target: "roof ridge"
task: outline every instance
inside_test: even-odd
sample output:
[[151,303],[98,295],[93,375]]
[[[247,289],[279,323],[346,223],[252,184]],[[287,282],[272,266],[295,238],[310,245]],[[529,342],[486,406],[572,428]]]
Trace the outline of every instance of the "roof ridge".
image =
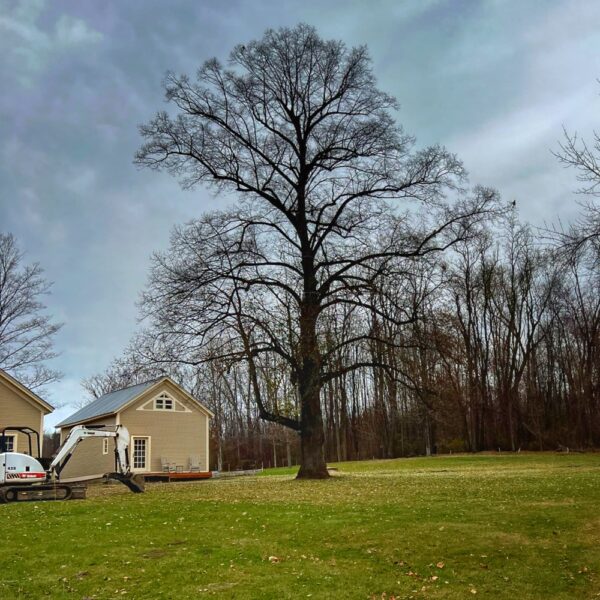
[[[168,378],[167,376],[163,376],[152,379],[115,390],[105,394],[96,398],[73,413],[56,425],[56,427],[62,427],[117,413],[123,406],[161,381]],[[138,391],[134,388],[140,388]]]
[[92,402],[99,399],[111,394],[129,389],[140,385],[144,385],[155,382],[161,379],[168,378],[167,374],[159,377],[149,379],[138,383],[128,385],[124,387],[113,390],[95,398]]

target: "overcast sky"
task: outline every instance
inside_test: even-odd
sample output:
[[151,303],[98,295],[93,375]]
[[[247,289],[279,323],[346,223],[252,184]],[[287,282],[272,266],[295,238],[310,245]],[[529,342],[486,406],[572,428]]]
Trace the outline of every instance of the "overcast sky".
[[421,145],[440,142],[462,158],[473,182],[496,187],[507,201],[516,199],[522,217],[535,224],[575,215],[574,174],[561,168],[549,151],[556,148],[563,127],[589,136],[600,120],[600,2],[536,0],[286,1],[194,1],[0,0],[0,231],[14,233],[30,261],[40,261],[54,287],[46,306],[65,325],[55,342],[60,355],[53,365],[64,372],[64,379],[48,389],[47,400],[65,406],[46,419],[48,428],[68,414],[83,396],[79,380],[104,369],[123,348],[136,326],[136,299],[145,282],[150,253],[167,247],[171,227],[219,205],[219,200],[203,189],[183,192],[169,175],[135,169],[131,159],[140,142],[137,127],[164,106],[161,81],[167,70],[192,74],[205,59],[216,56],[224,60],[234,44],[259,37],[267,28],[306,22],[317,27],[323,37],[342,39],[349,45],[368,44],[380,88],[397,96],[402,108],[397,118]]

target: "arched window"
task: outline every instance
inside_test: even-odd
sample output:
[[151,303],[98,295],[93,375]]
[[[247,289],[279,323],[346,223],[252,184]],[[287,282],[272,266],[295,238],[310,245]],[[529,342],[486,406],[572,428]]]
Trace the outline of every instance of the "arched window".
[[155,398],[154,403],[154,410],[174,410],[174,400],[166,393],[164,392]]

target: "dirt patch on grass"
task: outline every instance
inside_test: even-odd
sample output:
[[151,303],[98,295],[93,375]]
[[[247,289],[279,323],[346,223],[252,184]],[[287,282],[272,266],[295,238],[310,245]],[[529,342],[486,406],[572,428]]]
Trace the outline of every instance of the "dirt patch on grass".
[[596,517],[588,520],[580,529],[580,539],[584,540],[587,542],[600,544],[600,517]]
[[547,508],[556,507],[571,506],[575,505],[575,500],[571,498],[568,498],[560,500],[555,500],[537,501],[528,503],[527,505],[532,507]]
[[204,592],[204,593],[208,592],[212,593],[216,592],[225,591],[234,587],[239,584],[235,582],[219,582],[217,583],[213,583],[209,584],[205,587],[199,590],[200,593]]
[[156,548],[158,549],[152,549],[146,552],[145,552],[141,555],[143,558],[150,559],[159,559],[164,557],[168,554],[165,550]]
[[507,546],[522,546],[531,545],[533,542],[533,540],[527,536],[523,534],[511,532],[498,532],[493,535],[494,539],[498,541],[501,544]]

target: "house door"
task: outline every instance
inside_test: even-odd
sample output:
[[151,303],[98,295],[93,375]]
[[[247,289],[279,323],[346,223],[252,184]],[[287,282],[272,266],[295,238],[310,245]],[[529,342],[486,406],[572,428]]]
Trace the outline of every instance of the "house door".
[[132,471],[149,471],[150,461],[150,437],[132,437]]

